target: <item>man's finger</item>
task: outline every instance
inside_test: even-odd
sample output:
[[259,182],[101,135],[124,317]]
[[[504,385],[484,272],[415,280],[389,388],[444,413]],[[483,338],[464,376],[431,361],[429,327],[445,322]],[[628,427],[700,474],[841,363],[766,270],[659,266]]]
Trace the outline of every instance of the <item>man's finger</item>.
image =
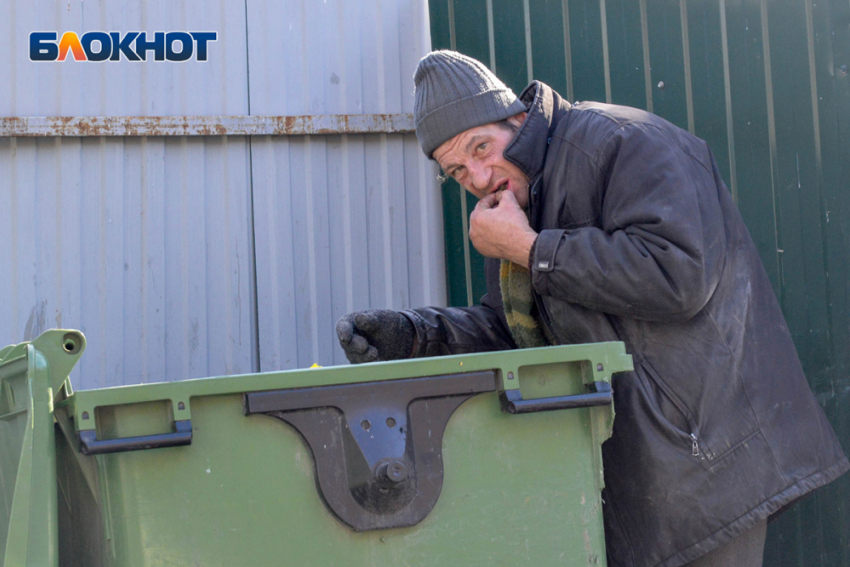
[[352,319],[348,314],[337,321],[336,330],[340,343],[344,346],[350,343],[352,339],[354,331],[354,324]]
[[498,193],[490,193],[479,200],[478,205],[477,203],[476,208],[487,209],[493,208],[498,204],[499,200]]
[[348,345],[347,344],[346,350],[357,354],[362,354],[366,352],[370,346],[368,341],[362,335],[354,334],[352,339]]
[[346,353],[348,358],[351,363],[358,364],[372,362],[376,361],[378,358],[378,352],[376,348],[370,346],[367,352],[363,354]]
[[500,206],[504,204],[512,208],[514,207],[519,208],[518,201],[517,203],[516,197],[512,191],[505,190],[499,202]]
[[355,314],[354,321],[355,326],[359,329],[368,332],[376,331],[378,327],[378,322],[377,318],[372,316],[367,312],[359,312]]

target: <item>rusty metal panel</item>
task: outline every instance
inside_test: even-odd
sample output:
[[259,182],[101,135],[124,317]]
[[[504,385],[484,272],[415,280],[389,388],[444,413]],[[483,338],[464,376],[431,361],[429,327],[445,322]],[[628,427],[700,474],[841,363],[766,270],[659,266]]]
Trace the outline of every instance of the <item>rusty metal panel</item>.
[[250,210],[248,148],[246,138],[217,138],[51,139],[0,138],[0,263],[6,276],[0,279],[0,293],[6,300],[0,303],[0,342],[28,340],[50,327],[79,327],[89,338],[87,359],[71,378],[75,388],[80,389],[256,371],[257,351]]
[[[256,309],[254,292],[249,153],[247,137],[0,138],[0,262],[7,277],[0,278],[0,294],[9,299],[0,307],[0,342],[11,343],[35,337],[44,329],[59,326],[80,328],[89,336],[90,356],[72,375],[75,389],[257,371]],[[0,4],[0,116],[49,121],[48,117],[123,116],[248,115],[245,5],[221,0],[177,2],[158,0],[124,3],[95,0],[83,2],[9,0]],[[211,45],[209,61],[180,63],[35,63],[28,60],[28,34],[34,30],[84,31],[171,30],[177,29],[217,31],[220,39]]]
[[[440,196],[435,165],[424,157],[413,134],[278,137],[262,136],[251,139],[259,311],[260,369],[269,370],[346,362],[333,332],[336,320],[347,312],[374,307],[399,309],[418,306],[446,304]],[[250,92],[251,115],[380,114],[412,113],[413,73],[418,60],[430,49],[426,3],[422,0],[372,0],[368,2],[248,0]]]
[[0,117],[0,137],[88,137],[191,136],[302,135],[389,133],[410,133],[414,131],[412,113],[400,114],[378,114],[279,116],[88,116],[49,117],[41,116],[15,117]]
[[[76,372],[88,381],[74,384],[79,388],[344,361],[332,333],[335,320],[345,312],[370,306],[401,307],[445,303],[442,229],[435,166],[422,156],[412,132],[412,73],[417,61],[429,48],[427,5],[423,0],[358,2],[173,2],[150,0],[131,6],[98,0],[82,3],[12,1],[0,6],[0,21],[9,24],[0,44],[11,56],[0,63],[0,120],[0,196],[1,234],[14,244],[0,254],[14,275],[0,286],[13,300],[0,313],[7,342],[16,342],[60,321],[88,332],[91,348],[104,349]],[[218,31],[207,63],[33,63],[26,57],[30,30],[188,30]]]

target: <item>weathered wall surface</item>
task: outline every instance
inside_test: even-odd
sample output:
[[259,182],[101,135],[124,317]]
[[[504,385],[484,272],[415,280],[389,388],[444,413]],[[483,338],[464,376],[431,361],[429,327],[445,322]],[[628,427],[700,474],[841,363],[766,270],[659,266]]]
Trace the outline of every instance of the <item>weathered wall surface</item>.
[[[335,319],[351,309],[445,303],[441,208],[433,168],[422,156],[411,133],[383,133],[380,119],[363,134],[312,135],[282,136],[241,135],[237,122],[257,126],[244,116],[390,114],[388,123],[407,123],[412,109],[412,71],[430,43],[427,10],[423,1],[325,2],[145,1],[132,5],[101,0],[12,2],[0,4],[0,48],[8,55],[0,60],[0,117],[187,117],[192,135],[177,135],[155,119],[142,130],[107,128],[102,136],[74,136],[99,119],[93,118],[72,130],[55,127],[47,137],[28,137],[26,124],[0,138],[0,263],[6,276],[0,279],[0,344],[17,343],[56,325],[84,331],[89,347],[71,378],[77,389],[339,363],[345,360],[332,335]],[[34,31],[217,31],[207,62],[31,62],[28,56],[29,32]],[[343,132],[346,120],[317,120]]]

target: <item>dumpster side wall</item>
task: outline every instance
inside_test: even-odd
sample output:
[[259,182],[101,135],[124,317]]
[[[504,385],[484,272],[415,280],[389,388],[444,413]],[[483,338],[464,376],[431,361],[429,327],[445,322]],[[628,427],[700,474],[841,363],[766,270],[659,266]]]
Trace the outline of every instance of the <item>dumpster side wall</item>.
[[[645,0],[640,2],[584,1],[436,0],[430,4],[433,48],[455,48],[488,64],[518,94],[532,78],[544,81],[572,100],[598,100],[648,109],[709,142],[725,180],[748,225],[780,301],[810,383],[848,453],[850,449],[850,277],[850,135],[846,126],[850,114],[850,5],[843,1],[709,1]],[[806,499],[771,525],[764,564],[779,567],[795,565],[850,567],[850,479],[847,475]],[[482,259],[468,244],[463,227],[476,201],[450,182],[443,189],[450,304],[463,306],[478,301],[484,292]]]
[[[94,494],[87,484],[77,459],[73,454],[77,449],[71,446],[61,432],[57,430],[55,440],[58,487],[58,523],[59,541],[58,554],[60,567],[108,567],[114,564],[113,540],[107,538],[113,533],[108,505],[99,506]],[[103,500],[105,495],[98,495]]]

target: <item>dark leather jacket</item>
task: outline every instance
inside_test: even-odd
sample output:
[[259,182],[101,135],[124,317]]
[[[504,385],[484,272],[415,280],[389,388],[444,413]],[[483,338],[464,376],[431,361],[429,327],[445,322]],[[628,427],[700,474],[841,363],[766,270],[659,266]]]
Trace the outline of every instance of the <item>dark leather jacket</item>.
[[[654,115],[636,109],[596,103],[569,104],[545,84],[534,82],[520,95],[530,114],[504,155],[526,173],[531,181],[529,212],[532,228],[539,232],[532,260],[532,279],[539,318],[560,344],[621,340],[634,357],[635,371],[614,377],[616,416],[613,437],[603,445],[606,487],[602,497],[610,565],[677,567],[723,544],[802,495],[840,476],[850,465],[808,385],[774,293],[742,219],[722,181],[706,143]],[[417,328],[419,356],[514,348],[502,311],[497,260],[487,260],[488,292],[480,306],[465,308],[425,308],[406,312]]]

